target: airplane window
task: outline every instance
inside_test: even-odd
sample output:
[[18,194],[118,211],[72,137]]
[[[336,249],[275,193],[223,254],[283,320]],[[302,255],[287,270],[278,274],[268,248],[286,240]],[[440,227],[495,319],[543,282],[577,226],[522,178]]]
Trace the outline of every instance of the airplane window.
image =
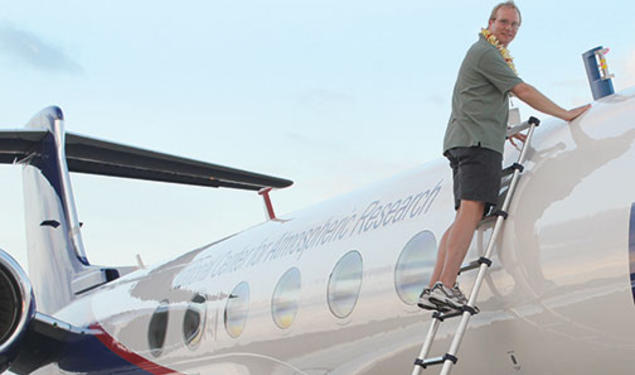
[[327,294],[328,304],[331,311],[337,318],[344,318],[351,314],[355,306],[358,299],[362,280],[362,258],[358,251],[353,250],[345,254],[336,264],[330,276]]
[[419,295],[430,279],[436,257],[437,251],[436,240],[432,232],[426,230],[418,233],[410,239],[404,247],[398,259],[395,271],[395,288],[400,299],[407,304],[414,305],[417,301]]
[[152,356],[158,357],[161,355],[166,336],[168,323],[169,301],[167,300],[163,300],[154,312],[149,323],[148,336],[148,341]]
[[201,339],[204,331],[206,314],[206,299],[202,294],[197,294],[191,301],[185,313],[183,324],[183,333],[185,342],[189,348],[193,349],[197,346]]
[[272,316],[274,321],[277,326],[283,329],[289,328],[294,321],[298,308],[298,301],[301,282],[299,270],[295,267],[288,270],[280,279],[274,291],[272,299]]
[[248,313],[249,293],[249,285],[245,282],[241,282],[233,289],[228,298],[224,314],[224,321],[226,330],[231,337],[237,338],[242,332],[245,326]]

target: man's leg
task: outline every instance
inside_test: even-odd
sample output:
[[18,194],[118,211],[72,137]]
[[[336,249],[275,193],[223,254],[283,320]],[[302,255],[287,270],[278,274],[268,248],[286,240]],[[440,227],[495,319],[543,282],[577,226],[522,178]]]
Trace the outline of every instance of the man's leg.
[[471,242],[475,230],[484,213],[485,204],[481,202],[466,200],[462,200],[451,231],[449,231],[446,246],[445,263],[441,275],[440,280],[446,287],[451,288],[454,286],[459,271]]
[[447,240],[452,229],[453,225],[450,225],[443,235],[441,240],[439,246],[437,257],[434,269],[429,282],[429,288],[432,288],[435,283],[440,280],[443,269],[446,261],[447,247]]

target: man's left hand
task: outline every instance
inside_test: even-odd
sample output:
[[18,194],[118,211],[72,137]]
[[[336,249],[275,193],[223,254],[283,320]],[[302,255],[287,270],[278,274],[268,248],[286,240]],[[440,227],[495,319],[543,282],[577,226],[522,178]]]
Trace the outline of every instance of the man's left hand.
[[520,140],[523,144],[526,141],[527,137],[527,135],[521,133],[517,133],[509,137],[509,140],[511,144],[515,147],[518,147],[514,141],[514,139]]

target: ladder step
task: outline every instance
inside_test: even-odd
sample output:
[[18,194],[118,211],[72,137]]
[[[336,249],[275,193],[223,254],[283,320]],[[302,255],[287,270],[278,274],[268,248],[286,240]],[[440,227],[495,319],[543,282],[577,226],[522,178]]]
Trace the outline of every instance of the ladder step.
[[422,360],[420,359],[416,359],[415,361],[415,365],[419,366],[425,369],[429,366],[437,365],[442,364],[447,360],[449,360],[453,362],[453,364],[457,364],[458,358],[448,353],[447,353],[443,356],[430,358]]
[[508,216],[508,213],[505,211],[501,210],[497,210],[490,214],[491,217],[496,217],[501,216],[506,220]]
[[535,125],[536,127],[540,125],[540,120],[532,116],[531,116],[528,121],[526,121],[514,127],[507,129],[506,135],[506,139],[513,135],[518,133],[528,128],[532,125]]
[[466,265],[462,266],[457,274],[479,268],[481,264],[485,264],[489,267],[491,266],[492,262],[491,260],[485,257],[481,257],[471,262]]
[[511,165],[507,167],[502,170],[502,175],[501,177],[503,178],[514,173],[515,170],[519,170],[519,171],[521,174],[524,170],[524,166],[516,162]]
[[497,207],[494,207],[491,211],[484,216],[483,217],[479,223],[479,225],[489,222],[499,216],[503,216],[503,219],[507,219],[508,215],[509,214],[505,211],[498,209],[494,209]]
[[495,216],[491,216],[488,214],[489,215],[484,216],[479,223],[478,222],[477,228],[479,228],[482,226],[487,225],[495,221],[496,219],[496,217]]
[[470,315],[477,315],[480,311],[479,307],[466,305],[460,310],[454,310],[442,312],[436,311],[432,314],[432,318],[440,320],[442,322],[447,319],[453,318],[455,317],[462,316],[464,312],[470,313]]

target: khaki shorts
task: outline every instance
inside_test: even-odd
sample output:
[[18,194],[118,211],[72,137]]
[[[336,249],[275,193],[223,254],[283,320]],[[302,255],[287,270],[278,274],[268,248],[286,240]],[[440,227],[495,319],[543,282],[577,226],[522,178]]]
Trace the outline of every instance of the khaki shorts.
[[453,181],[455,204],[455,210],[459,208],[461,200],[471,200],[485,203],[485,212],[488,212],[491,207],[497,204],[502,174],[502,155],[495,151],[486,148],[478,147],[457,147],[446,151],[444,154],[450,161],[450,165],[453,171]]

